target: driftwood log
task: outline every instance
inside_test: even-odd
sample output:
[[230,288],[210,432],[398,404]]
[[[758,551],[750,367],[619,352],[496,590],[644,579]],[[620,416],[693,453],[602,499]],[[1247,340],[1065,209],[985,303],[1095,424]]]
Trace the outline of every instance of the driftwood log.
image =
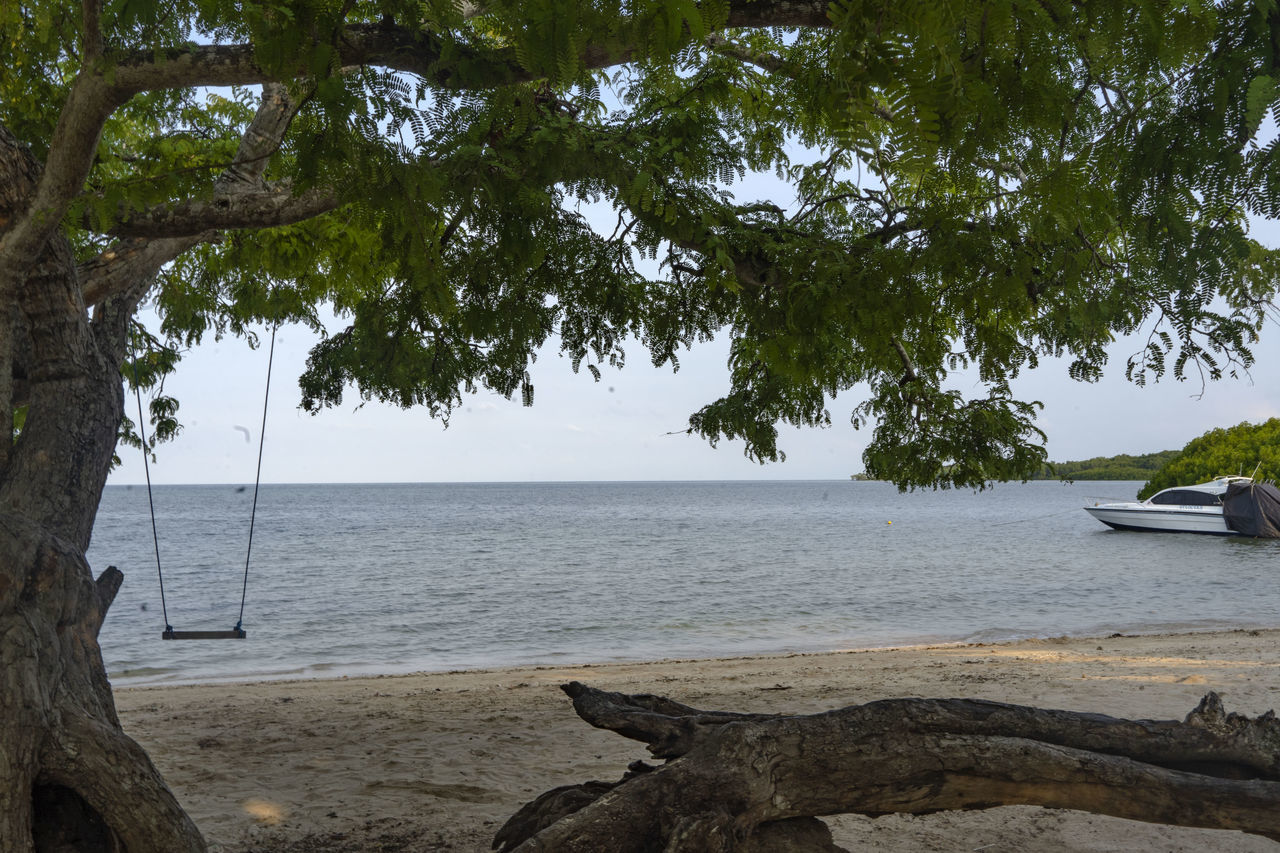
[[612,694],[574,682],[562,686],[585,722],[643,742],[662,766],[634,762],[619,782],[593,782],[551,790],[522,808],[499,831],[492,846],[501,851],[691,851],[839,851],[818,816],[851,813],[873,816],[1026,805],[1073,809],[1156,823],[1236,830],[1280,840],[1280,722],[1273,711],[1253,719],[1226,713],[1218,696],[1210,692],[1184,721],[1132,720],[966,699],[893,699],[803,717],[702,711],[659,696]]

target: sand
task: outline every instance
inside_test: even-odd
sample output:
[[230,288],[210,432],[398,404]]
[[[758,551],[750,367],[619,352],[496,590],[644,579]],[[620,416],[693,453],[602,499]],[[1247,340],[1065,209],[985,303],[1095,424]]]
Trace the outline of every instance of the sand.
[[[522,804],[550,787],[593,779],[615,780],[631,760],[647,757],[641,744],[591,728],[578,719],[557,685],[573,679],[613,691],[659,693],[705,709],[808,713],[894,696],[972,697],[1138,718],[1183,718],[1209,690],[1220,693],[1228,710],[1253,716],[1280,706],[1280,630],[1024,641],[1020,642],[567,667],[545,667],[357,678],[118,689],[116,696],[124,729],[146,748],[215,851],[485,851],[496,829]],[[979,812],[869,819],[850,815],[830,819],[837,842],[851,849],[885,851],[1045,851],[1280,851],[1279,843],[1235,833],[1157,826],[1060,810],[1014,807]]]

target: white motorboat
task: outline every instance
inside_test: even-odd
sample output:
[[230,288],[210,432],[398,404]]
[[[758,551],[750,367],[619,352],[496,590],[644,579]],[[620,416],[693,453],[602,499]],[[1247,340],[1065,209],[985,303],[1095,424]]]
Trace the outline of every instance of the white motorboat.
[[1237,535],[1238,531],[1229,527],[1224,514],[1224,496],[1231,484],[1252,484],[1252,478],[1240,476],[1224,476],[1205,483],[1162,490],[1147,500],[1096,504],[1083,509],[1096,519],[1115,529],[1162,532],[1181,532],[1222,535]]

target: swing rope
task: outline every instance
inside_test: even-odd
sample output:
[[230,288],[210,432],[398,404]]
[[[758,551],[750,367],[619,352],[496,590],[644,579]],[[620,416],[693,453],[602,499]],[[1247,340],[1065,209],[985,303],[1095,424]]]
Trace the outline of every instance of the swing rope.
[[147,456],[145,426],[138,376],[136,354],[132,366],[135,395],[137,401],[139,420],[139,430],[143,450],[148,498],[165,627],[162,639],[243,639],[247,636],[242,626],[247,593],[247,585],[260,481],[274,351],[274,346],[278,322],[272,328],[269,351],[267,376],[264,397],[259,449],[242,587],[242,595],[237,622],[231,631],[175,631],[168,620],[158,540],[157,525]]
[[265,439],[265,432],[276,331],[279,323],[273,324],[269,349],[268,367],[264,397],[259,449],[249,531],[239,616],[234,630],[242,632],[242,622],[247,590],[247,585],[256,511],[260,482],[260,477]]
[[162,613],[165,623],[165,632],[172,632],[172,627],[168,621],[158,541],[158,536],[150,476],[145,428],[145,421],[143,413],[137,367],[137,357],[135,353],[132,364],[133,381],[138,410],[138,425],[142,447],[153,538],[162,604]]

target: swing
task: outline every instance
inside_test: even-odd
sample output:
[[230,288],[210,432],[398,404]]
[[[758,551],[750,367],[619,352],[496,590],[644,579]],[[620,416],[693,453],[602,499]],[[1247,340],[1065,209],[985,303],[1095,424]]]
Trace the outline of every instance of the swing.
[[245,639],[248,635],[242,627],[254,526],[259,488],[265,429],[276,328],[273,324],[270,345],[257,468],[248,539],[239,614],[236,624],[231,630],[209,630],[181,631],[175,630],[168,620],[158,542],[158,537],[146,447],[145,425],[138,381],[136,358],[133,365],[134,383],[139,415],[139,433],[141,439],[154,544],[165,629],[161,634],[163,640],[192,640]]

